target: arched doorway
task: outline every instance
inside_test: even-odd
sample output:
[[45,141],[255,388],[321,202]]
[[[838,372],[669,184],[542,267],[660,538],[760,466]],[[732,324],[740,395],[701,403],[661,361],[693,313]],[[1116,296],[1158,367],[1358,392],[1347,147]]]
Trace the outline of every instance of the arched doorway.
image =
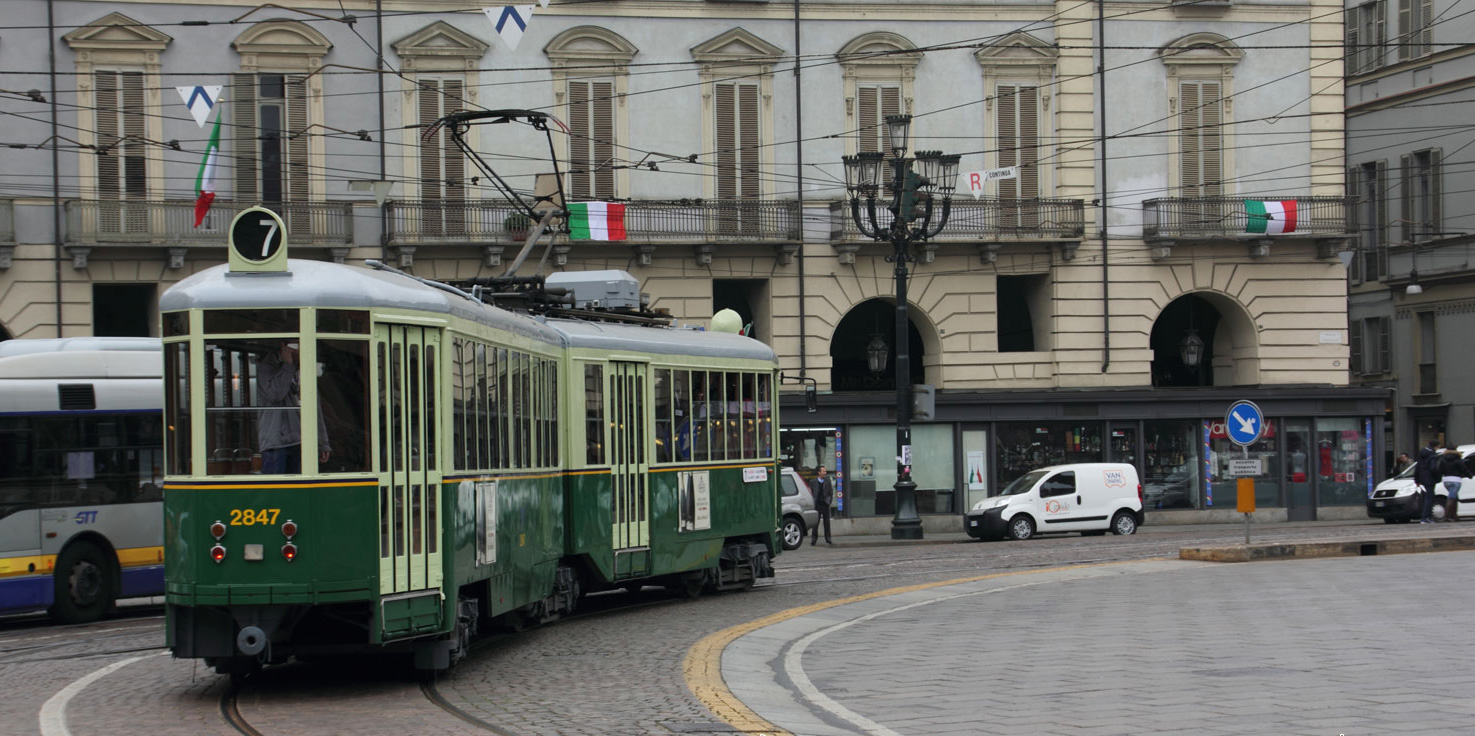
[[1150,338],[1150,345],[1153,352],[1152,381],[1154,387],[1214,386],[1214,352],[1216,332],[1219,326],[1220,314],[1209,301],[1196,294],[1187,294],[1176,299],[1163,309],[1154,323]]
[[[896,309],[894,299],[875,298],[859,303],[848,312],[836,328],[831,341],[830,353],[832,360],[831,383],[834,391],[895,391],[895,341]],[[911,384],[926,383],[923,339],[914,319],[909,324],[909,341],[908,346]],[[878,373],[871,370],[869,352],[874,345],[876,349],[884,348],[886,357],[883,369]]]

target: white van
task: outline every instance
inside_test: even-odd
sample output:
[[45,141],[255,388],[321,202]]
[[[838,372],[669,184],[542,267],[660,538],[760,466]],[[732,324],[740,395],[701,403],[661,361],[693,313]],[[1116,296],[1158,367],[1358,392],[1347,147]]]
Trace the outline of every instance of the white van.
[[1104,534],[1108,530],[1120,535],[1131,535],[1144,522],[1142,488],[1135,466],[1119,463],[1084,463],[1048,467],[1030,472],[1012,482],[1000,495],[980,501],[965,516],[965,529],[970,536],[981,539],[992,539],[1005,536],[1022,541],[1040,533],[1069,532],[1076,531],[1086,535]]
[[[1415,463],[1399,474],[1378,484],[1366,503],[1369,518],[1383,518],[1386,523],[1405,523],[1418,520],[1422,512],[1422,500],[1418,493],[1419,489],[1414,481]],[[1475,514],[1475,491],[1468,490],[1462,485],[1459,503],[1459,515]],[[1436,520],[1444,519],[1447,494],[1442,482],[1436,485],[1436,498],[1431,513]],[[1475,445],[1461,445],[1457,449],[1465,461],[1467,469],[1475,470]]]

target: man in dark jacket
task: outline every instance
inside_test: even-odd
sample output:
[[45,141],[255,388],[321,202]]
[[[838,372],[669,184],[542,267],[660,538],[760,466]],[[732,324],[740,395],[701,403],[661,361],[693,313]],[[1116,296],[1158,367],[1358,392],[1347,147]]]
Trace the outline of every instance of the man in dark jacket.
[[1432,515],[1435,497],[1435,488],[1440,480],[1437,465],[1438,459],[1436,451],[1437,443],[1431,439],[1428,446],[1420,450],[1414,476],[1415,482],[1421,489],[1423,494],[1421,523],[1434,523]]
[[828,478],[825,466],[821,465],[817,469],[817,475],[811,483],[811,488],[819,518],[813,530],[811,545],[817,544],[820,526],[823,525],[825,541],[832,546],[830,522],[830,505],[833,500],[833,481]]

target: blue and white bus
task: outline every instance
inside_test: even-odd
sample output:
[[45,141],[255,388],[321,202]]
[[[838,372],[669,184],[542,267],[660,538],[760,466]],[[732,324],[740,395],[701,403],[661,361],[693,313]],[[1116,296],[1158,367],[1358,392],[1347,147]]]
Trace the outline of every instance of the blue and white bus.
[[163,412],[162,352],[157,338],[66,338],[0,341],[0,615],[48,610],[58,619],[73,623],[96,620],[120,598],[162,595],[164,585],[162,540]]

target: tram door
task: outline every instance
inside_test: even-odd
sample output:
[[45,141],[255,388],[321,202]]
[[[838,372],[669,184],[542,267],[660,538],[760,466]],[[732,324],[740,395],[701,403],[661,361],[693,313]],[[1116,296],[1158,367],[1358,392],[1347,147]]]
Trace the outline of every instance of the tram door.
[[441,518],[440,493],[442,469],[438,467],[437,376],[441,357],[438,330],[389,324],[378,326],[375,345],[376,407],[378,448],[380,571],[381,596],[438,588],[442,581],[440,525]]
[[615,555],[616,577],[643,576],[649,569],[649,521],[647,409],[646,389],[647,365],[617,361],[610,363],[610,385],[607,393],[607,415],[610,421],[609,460],[612,466],[612,538]]

